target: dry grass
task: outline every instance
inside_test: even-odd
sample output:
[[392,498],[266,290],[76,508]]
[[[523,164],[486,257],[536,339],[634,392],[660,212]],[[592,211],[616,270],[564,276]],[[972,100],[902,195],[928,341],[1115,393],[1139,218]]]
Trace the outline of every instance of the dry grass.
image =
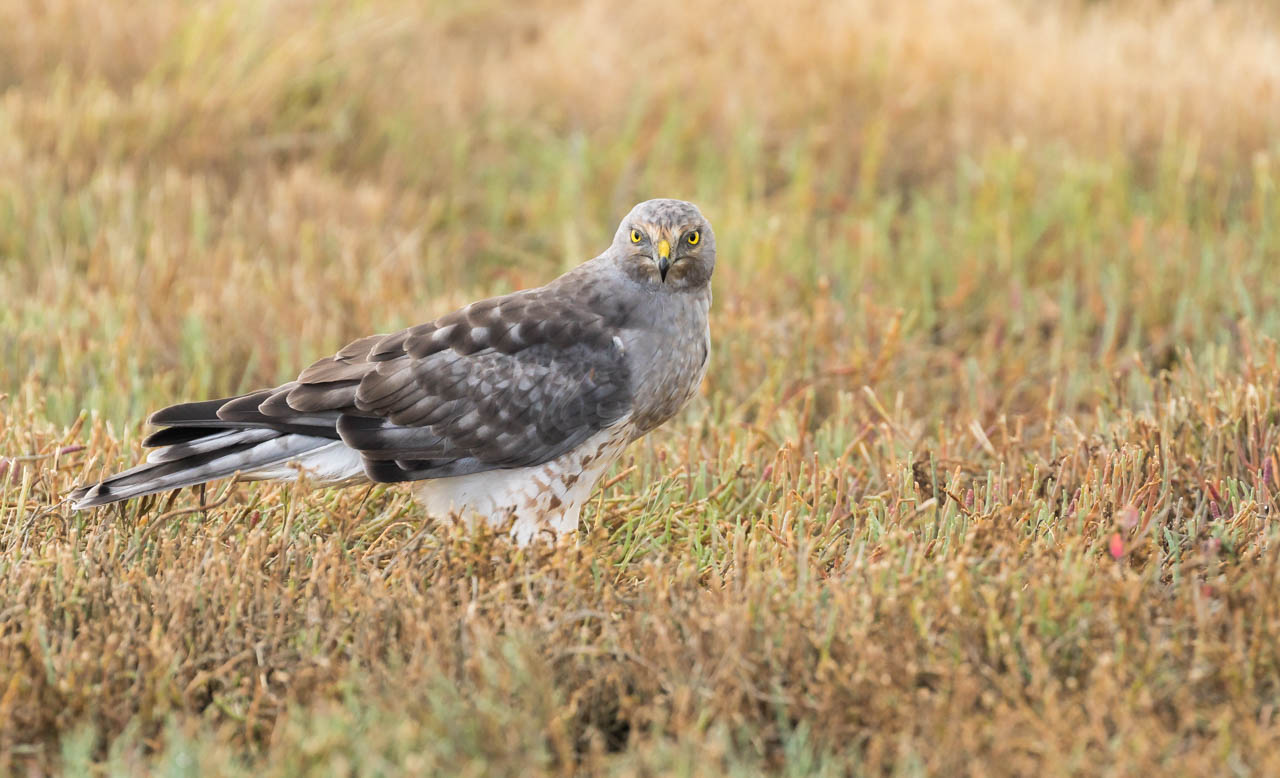
[[[761,2],[409,3],[0,1],[0,772],[134,774],[796,774],[1273,774],[1280,770],[1280,548],[1270,512],[1280,507],[1280,320],[1279,16],[1264,2],[1037,3],[1002,0],[819,3],[787,14]],[[716,276],[713,366],[703,393],[680,418],[636,447],[588,510],[577,549],[517,552],[488,537],[426,531],[402,489],[330,492],[259,485],[192,493],[79,515],[59,503],[69,486],[136,458],[144,413],[162,404],[275,382],[355,336],[419,321],[475,297],[539,283],[597,251],[632,202],[652,195],[694,198],[715,223],[723,257]]]

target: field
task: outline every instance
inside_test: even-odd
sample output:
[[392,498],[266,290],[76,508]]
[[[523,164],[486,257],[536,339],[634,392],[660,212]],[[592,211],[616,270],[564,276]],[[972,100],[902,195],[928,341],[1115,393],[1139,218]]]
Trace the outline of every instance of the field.
[[[770,0],[447,2],[0,0],[0,774],[139,775],[1055,775],[1280,774],[1280,491],[1280,10],[1262,1],[848,0],[783,12]],[[539,284],[601,251],[633,202],[661,195],[695,200],[717,228],[712,365],[700,394],[677,419],[631,448],[587,509],[576,546],[518,551],[491,535],[432,527],[400,489],[225,484],[78,514],[61,502],[69,488],[136,460],[150,409],[277,383],[357,336],[421,322],[476,298]]]

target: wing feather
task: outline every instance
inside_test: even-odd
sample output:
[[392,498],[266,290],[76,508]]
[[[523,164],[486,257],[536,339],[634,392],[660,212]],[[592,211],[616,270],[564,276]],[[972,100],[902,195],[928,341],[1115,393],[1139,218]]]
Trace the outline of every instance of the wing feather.
[[375,481],[415,480],[548,462],[625,416],[630,407],[629,373],[623,348],[604,317],[544,288],[481,301],[434,321],[394,333],[365,337],[305,369],[296,382],[233,400],[218,410],[218,417],[271,421],[292,425],[321,417],[332,422],[332,432],[365,458],[367,474]]
[[362,337],[303,370],[296,381],[237,397],[173,406],[153,414],[152,423],[168,427],[150,435],[147,445],[174,445],[203,450],[229,438],[227,430],[260,429],[337,439],[361,453],[367,475],[374,481],[419,480],[548,462],[627,415],[632,401],[627,360],[613,322],[581,302],[584,296],[550,286],[478,302],[436,320],[394,333]]

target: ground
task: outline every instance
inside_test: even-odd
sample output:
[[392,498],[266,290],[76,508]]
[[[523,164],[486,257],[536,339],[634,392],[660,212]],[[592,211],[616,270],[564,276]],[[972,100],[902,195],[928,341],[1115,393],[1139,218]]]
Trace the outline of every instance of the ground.
[[[1280,133],[1280,16],[1265,3],[942,0],[822,2],[784,15],[769,1],[458,3],[0,1],[0,772],[135,775],[455,774],[1274,774],[1280,770],[1280,462]],[[59,500],[71,486],[136,460],[148,410],[278,382],[357,336],[419,322],[478,297],[541,283],[601,250],[634,201],[657,196],[695,200],[717,229],[712,365],[700,394],[679,417],[629,450],[586,511],[576,546],[514,551],[498,537],[429,528],[402,487],[339,490],[238,484],[74,514]]]

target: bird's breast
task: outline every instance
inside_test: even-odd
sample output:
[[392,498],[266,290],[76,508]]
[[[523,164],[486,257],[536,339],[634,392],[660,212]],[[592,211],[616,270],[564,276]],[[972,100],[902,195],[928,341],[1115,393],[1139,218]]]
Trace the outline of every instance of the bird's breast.
[[674,296],[657,306],[646,326],[630,331],[630,337],[624,337],[632,381],[633,410],[632,418],[640,435],[671,419],[693,396],[704,377],[709,357],[710,341],[707,313],[710,299],[690,296]]

